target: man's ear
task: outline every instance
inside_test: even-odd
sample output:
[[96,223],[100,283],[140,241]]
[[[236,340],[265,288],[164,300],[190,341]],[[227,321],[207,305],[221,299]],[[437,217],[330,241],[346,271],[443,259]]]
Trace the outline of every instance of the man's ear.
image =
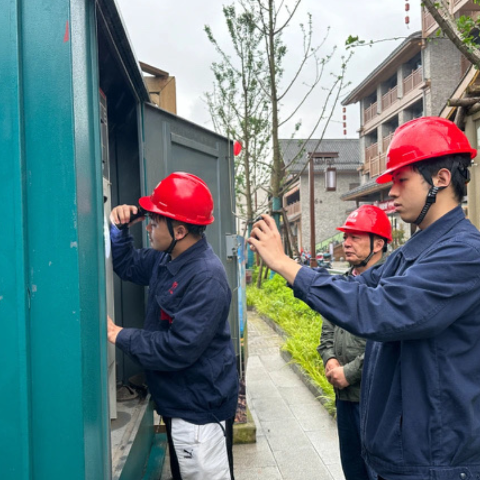
[[382,239],[377,237],[375,238],[374,239],[374,250],[375,254],[383,250],[384,246],[387,243]]
[[437,173],[435,176],[433,176],[432,180],[435,186],[440,187],[447,187],[451,182],[452,175],[450,170],[446,168],[441,168]]
[[188,231],[185,225],[181,224],[175,227],[174,228],[175,238],[177,241],[182,239],[187,235]]

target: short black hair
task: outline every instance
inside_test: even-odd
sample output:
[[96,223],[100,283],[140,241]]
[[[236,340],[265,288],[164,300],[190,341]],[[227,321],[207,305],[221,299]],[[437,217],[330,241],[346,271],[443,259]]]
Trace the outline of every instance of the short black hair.
[[466,184],[470,179],[468,168],[471,164],[470,154],[466,153],[460,153],[462,154],[447,155],[433,158],[412,164],[412,168],[419,173],[431,178],[439,172],[443,168],[447,169],[452,173],[451,182],[457,202],[461,203],[463,198],[466,194]]
[[370,234],[373,235],[374,239],[378,239],[383,240],[384,244],[382,248],[382,252],[387,252],[388,246],[388,241],[386,238],[376,234]]
[[199,225],[191,224],[173,220],[174,224],[179,225],[184,225],[188,231],[190,233],[195,236],[200,237],[202,237],[206,228],[206,225]]
[[[206,228],[206,225],[197,225],[184,222],[172,219],[171,218],[173,225],[177,226],[180,225],[184,225],[190,234],[198,237],[202,237]],[[166,221],[166,217],[162,215],[154,213],[149,213],[150,218],[158,222],[162,221]]]

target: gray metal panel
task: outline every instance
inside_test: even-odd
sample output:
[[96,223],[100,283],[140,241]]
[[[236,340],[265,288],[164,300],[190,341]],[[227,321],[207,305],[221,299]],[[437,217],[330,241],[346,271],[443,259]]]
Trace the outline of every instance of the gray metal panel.
[[145,194],[150,194],[160,180],[174,171],[184,171],[198,176],[206,182],[214,198],[214,223],[208,226],[206,233],[207,239],[216,253],[224,264],[233,295],[229,318],[236,354],[240,351],[238,306],[237,291],[238,284],[237,259],[227,259],[226,236],[235,233],[233,171],[232,143],[226,138],[177,116],[149,104],[144,104],[144,150]]

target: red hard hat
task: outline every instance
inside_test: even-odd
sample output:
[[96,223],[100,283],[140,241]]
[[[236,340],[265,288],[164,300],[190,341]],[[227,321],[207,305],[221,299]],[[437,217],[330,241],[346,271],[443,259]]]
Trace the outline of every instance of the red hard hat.
[[204,181],[192,174],[181,172],[175,172],[168,176],[159,183],[150,196],[142,197],[139,200],[140,206],[149,212],[151,212],[183,222],[196,225],[206,225],[210,224],[214,221],[213,212],[213,199],[210,191]]
[[347,233],[352,232],[369,233],[374,234],[386,239],[388,244],[392,241],[391,226],[390,222],[385,212],[378,207],[373,205],[362,205],[349,215],[342,226],[337,228],[337,230]]
[[376,179],[376,183],[386,183],[392,180],[392,174],[395,170],[422,160],[453,154],[468,153],[473,159],[477,153],[476,149],[471,148],[469,141],[463,132],[452,121],[439,117],[421,117],[405,123],[397,128],[387,151],[386,171]]

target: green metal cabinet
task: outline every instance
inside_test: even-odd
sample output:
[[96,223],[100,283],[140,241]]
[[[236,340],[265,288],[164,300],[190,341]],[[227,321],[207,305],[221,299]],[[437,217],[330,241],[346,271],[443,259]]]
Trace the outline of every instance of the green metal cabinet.
[[[109,138],[111,145],[113,203],[134,202],[149,191],[166,174],[183,168],[204,177],[215,194],[217,225],[209,238],[226,266],[234,290],[238,274],[224,237],[227,233],[234,235],[231,144],[225,138],[148,106],[148,94],[113,0],[0,0],[0,200],[3,210],[0,232],[0,260],[1,388],[0,479],[5,480],[104,480],[111,478],[110,418],[108,401],[103,193],[99,89],[111,99]],[[144,305],[144,290],[117,282],[115,300],[121,321],[141,324]],[[148,460],[148,440],[136,460],[122,478],[140,480],[139,468]],[[134,234],[139,245],[145,245],[146,239],[140,228]],[[129,375],[134,367],[121,360],[122,374]],[[238,331],[238,313],[232,309],[233,332]],[[129,306],[122,301],[123,294],[130,299]],[[156,145],[145,139],[155,138]]]

